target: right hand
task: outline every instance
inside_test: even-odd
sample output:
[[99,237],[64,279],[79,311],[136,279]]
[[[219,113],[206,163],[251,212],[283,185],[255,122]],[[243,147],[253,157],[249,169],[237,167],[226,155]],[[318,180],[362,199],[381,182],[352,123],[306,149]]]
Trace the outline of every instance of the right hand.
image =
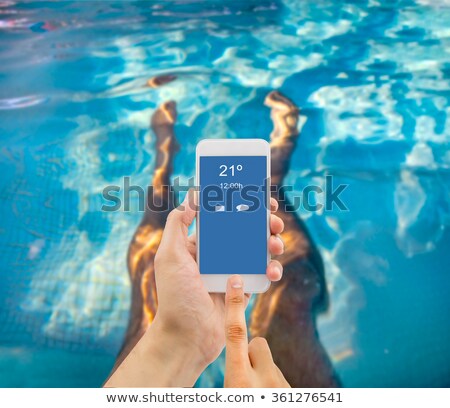
[[225,377],[224,386],[230,388],[291,388],[279,369],[274,362],[267,341],[263,338],[259,337],[255,338],[249,343],[247,337],[247,330],[245,318],[245,299],[242,278],[238,275],[234,275],[229,278],[227,287],[225,313],[226,349]]

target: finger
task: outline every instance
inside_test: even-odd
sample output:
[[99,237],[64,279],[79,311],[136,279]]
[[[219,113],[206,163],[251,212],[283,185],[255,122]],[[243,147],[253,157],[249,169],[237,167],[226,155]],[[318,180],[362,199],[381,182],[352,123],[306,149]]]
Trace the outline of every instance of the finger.
[[188,238],[188,240],[191,244],[196,245],[197,241],[197,239],[196,232],[192,233]]
[[183,203],[173,210],[172,210],[167,218],[159,249],[170,251],[176,253],[186,247],[188,228],[192,223],[196,215],[195,199],[194,195],[195,193],[194,189],[190,189],[187,194]]
[[279,234],[283,232],[284,228],[284,224],[283,220],[279,217],[273,214],[271,214],[270,217],[270,226],[271,234]]
[[249,350],[249,356],[250,362],[253,368],[259,371],[264,372],[268,372],[273,368],[274,364],[271,352],[269,346],[265,338],[257,337],[252,339],[248,346]]
[[266,273],[268,279],[273,282],[279,281],[282,277],[283,272],[283,268],[280,262],[276,260],[271,260],[267,268]]
[[[213,301],[219,308],[219,309],[224,311],[225,305],[225,297],[223,293],[211,293],[210,296],[213,300]],[[244,294],[245,298],[244,300],[245,304],[245,308],[247,308],[248,304],[249,304],[253,294],[247,293]],[[223,312],[224,316],[225,312]]]
[[225,318],[226,340],[226,371],[228,375],[232,375],[238,370],[242,370],[245,366],[249,364],[247,330],[245,318],[245,298],[242,278],[238,275],[232,275],[227,282],[227,291],[225,299]]
[[284,244],[280,236],[276,235],[271,235],[269,239],[268,244],[269,252],[273,255],[280,255],[284,253]]
[[270,200],[270,204],[271,212],[276,212],[278,210],[279,206],[278,202],[275,198],[271,197]]

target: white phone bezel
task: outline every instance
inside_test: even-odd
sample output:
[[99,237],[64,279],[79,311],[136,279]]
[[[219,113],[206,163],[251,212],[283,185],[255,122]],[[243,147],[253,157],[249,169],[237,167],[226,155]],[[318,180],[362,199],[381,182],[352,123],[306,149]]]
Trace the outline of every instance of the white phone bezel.
[[[205,156],[265,156],[267,159],[267,177],[270,181],[270,146],[268,142],[263,139],[205,139],[198,143],[196,150],[196,184],[199,188],[199,183],[200,179],[199,175],[200,157]],[[241,276],[244,281],[244,289],[246,293],[262,293],[268,290],[270,286],[270,281],[265,274],[243,274]],[[225,293],[226,289],[226,284],[229,277],[232,273],[228,275],[216,274],[201,274],[202,280],[209,292]],[[266,207],[267,209],[267,240],[269,240],[270,234],[270,192],[268,190]],[[198,211],[196,220],[197,238],[197,260],[200,260],[199,254],[200,250],[200,233],[199,226],[200,214]],[[267,249],[267,265],[272,257]]]

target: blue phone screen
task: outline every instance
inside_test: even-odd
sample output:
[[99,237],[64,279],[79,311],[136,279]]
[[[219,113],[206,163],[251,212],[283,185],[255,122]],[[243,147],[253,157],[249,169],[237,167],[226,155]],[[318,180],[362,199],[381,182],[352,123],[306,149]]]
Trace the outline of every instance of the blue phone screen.
[[267,194],[268,190],[267,169],[267,156],[202,156],[200,160],[199,182],[200,192],[199,242],[200,248],[199,266],[201,274],[265,274],[267,263]]

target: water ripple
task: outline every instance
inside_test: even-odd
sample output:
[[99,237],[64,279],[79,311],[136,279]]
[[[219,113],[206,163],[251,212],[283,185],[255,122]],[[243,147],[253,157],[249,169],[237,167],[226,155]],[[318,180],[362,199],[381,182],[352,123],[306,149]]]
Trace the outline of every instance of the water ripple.
[[45,102],[49,100],[49,98],[44,97],[37,95],[30,95],[21,97],[5,99],[0,99],[0,110],[11,110],[24,108],[34,106]]

